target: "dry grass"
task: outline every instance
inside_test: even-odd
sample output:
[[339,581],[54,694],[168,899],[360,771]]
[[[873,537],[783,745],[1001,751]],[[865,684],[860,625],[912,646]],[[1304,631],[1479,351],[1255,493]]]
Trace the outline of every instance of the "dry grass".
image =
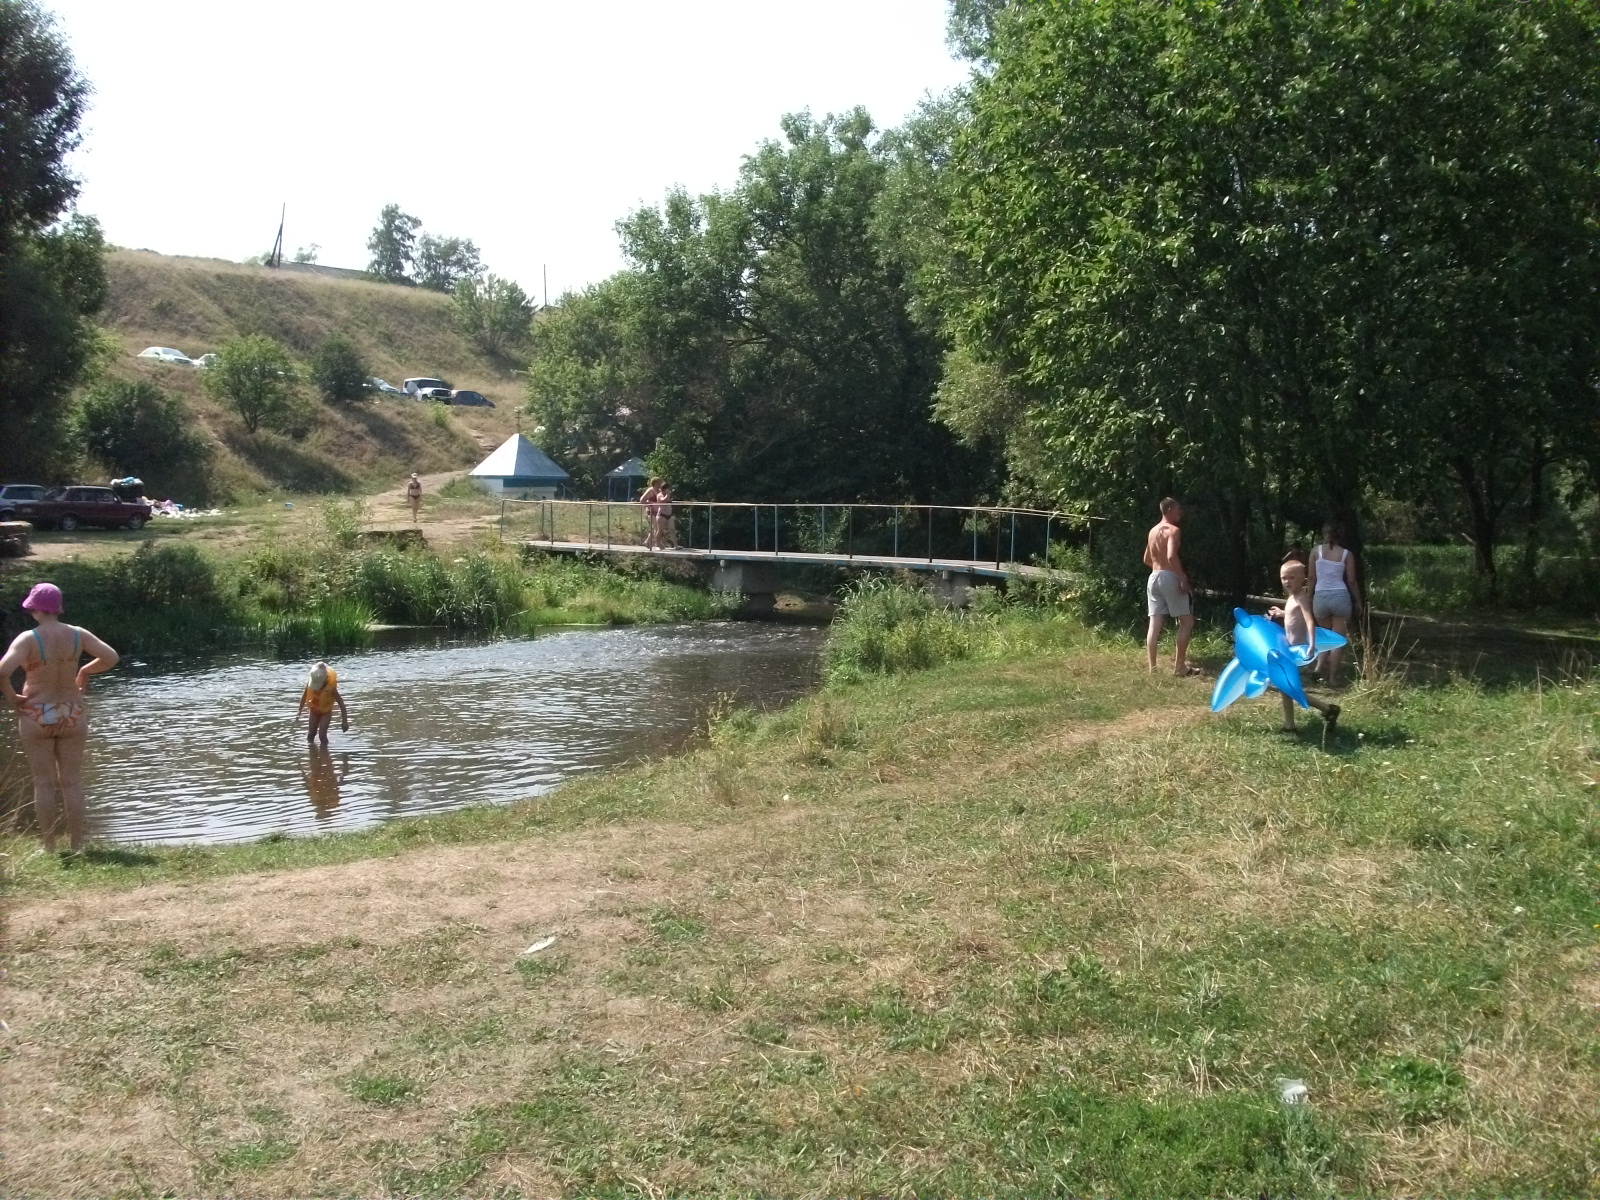
[[[521,403],[521,385],[512,363],[488,359],[453,328],[445,296],[413,288],[285,273],[214,260],[168,257],[144,251],[115,251],[107,257],[109,296],[103,320],[128,352],[113,368],[118,376],[144,378],[181,397],[215,447],[212,473],[220,497],[354,491],[376,482],[401,479],[410,471],[439,472],[469,467],[514,430],[513,408]],[[261,332],[282,341],[297,358],[306,358],[327,335],[338,332],[352,339],[375,373],[398,385],[405,376],[439,374],[458,386],[480,391],[496,403],[496,409],[452,409],[445,427],[436,426],[426,405],[383,398],[354,410],[336,410],[311,399],[308,431],[297,439],[272,434],[250,437],[235,418],[205,395],[198,372],[132,358],[148,345],[172,345],[194,356],[214,349],[229,337]]]
[[[770,719],[727,711],[694,754],[566,789],[542,805],[458,818],[471,841],[350,863],[109,890],[26,869],[10,923],[14,1007],[5,1145],[13,1194],[317,1194],[1016,1193],[1127,1194],[1528,1193],[1592,1190],[1594,960],[1580,888],[1581,775],[1593,737],[1584,693],[1354,692],[1336,744],[1278,737],[1259,705],[1204,718],[1204,683],[1145,678],[1135,655],[1087,644],[832,691]],[[1307,1079],[1311,1110],[1280,1112],[1272,1096],[1277,1075]],[[550,933],[556,944],[532,957],[519,952]]]

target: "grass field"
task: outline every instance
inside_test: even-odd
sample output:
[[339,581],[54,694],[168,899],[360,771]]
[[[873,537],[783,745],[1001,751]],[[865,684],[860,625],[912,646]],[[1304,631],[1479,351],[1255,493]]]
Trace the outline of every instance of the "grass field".
[[[1204,682],[1146,677],[1137,649],[1096,639],[1066,622],[1001,615],[1006,630],[964,659],[918,673],[860,677],[770,718],[726,713],[691,754],[568,786],[542,802],[391,824],[368,834],[211,850],[110,850],[66,866],[25,840],[10,844],[10,1012],[5,1139],[10,1194],[454,1195],[739,1193],[1069,1195],[1594,1194],[1597,977],[1593,936],[1595,693],[1582,681],[1404,688],[1386,680],[1351,691],[1337,736],[1275,734],[1272,698],[1209,716]],[[1282,1105],[1280,1080],[1304,1080],[1308,1104]]]

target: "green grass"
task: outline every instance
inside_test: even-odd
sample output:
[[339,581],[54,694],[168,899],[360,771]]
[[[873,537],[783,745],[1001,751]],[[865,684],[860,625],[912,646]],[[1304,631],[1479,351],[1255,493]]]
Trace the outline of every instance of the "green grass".
[[[771,717],[730,714],[692,754],[569,785],[537,803],[394,823],[362,834],[203,850],[112,851],[69,865],[13,842],[14,953],[13,987],[71,998],[89,964],[122,989],[120,1006],[70,1005],[75,1021],[28,1032],[34,1053],[77,1062],[86,1096],[137,1085],[191,1113],[278,1089],[272,1071],[319,1096],[315,1131],[301,1120],[216,1141],[218,1155],[269,1142],[301,1149],[275,1168],[273,1194],[293,1194],[310,1137],[337,1132],[339,1150],[320,1149],[325,1190],[479,1195],[509,1188],[513,1166],[571,1193],[1121,1195],[1593,1195],[1596,1052],[1592,1015],[1597,725],[1592,684],[1406,687],[1385,680],[1350,691],[1337,736],[1276,734],[1273,698],[1207,715],[1203,683],[1146,676],[1139,652],[1089,636],[1063,619],[999,613],[979,653],[916,672],[868,673]],[[187,897],[230,875],[399,856],[420,868],[437,847],[481,845],[457,870],[476,880],[475,923],[440,916],[429,927],[397,896],[404,926],[292,946],[223,918],[179,944],[131,925],[57,931],[28,918],[28,906],[58,897],[90,913],[117,900],[106,888],[176,882]],[[518,924],[519,892],[493,883],[495,869],[527,855],[598,856],[585,892],[556,956],[514,957],[546,924]],[[357,868],[322,877],[322,908],[357,913],[370,885]],[[214,1045],[272,1067],[269,1078],[232,1086]],[[1280,1078],[1305,1079],[1310,1103],[1290,1109],[1277,1099]],[[197,1114],[175,1119],[196,1140],[212,1136]],[[372,1112],[406,1113],[405,1125],[372,1127]]]
[[[457,555],[362,545],[357,536],[358,510],[328,506],[324,532],[299,540],[262,539],[245,553],[223,557],[177,541],[150,541],[128,555],[95,561],[52,564],[49,574],[65,591],[71,619],[95,631],[125,654],[154,655],[262,643],[285,654],[346,649],[367,644],[372,622],[434,626],[477,632],[531,631],[554,625],[598,625],[705,619],[727,615],[731,601],[648,562],[619,569],[488,546]],[[10,575],[0,589],[0,603],[15,607],[35,576]]]

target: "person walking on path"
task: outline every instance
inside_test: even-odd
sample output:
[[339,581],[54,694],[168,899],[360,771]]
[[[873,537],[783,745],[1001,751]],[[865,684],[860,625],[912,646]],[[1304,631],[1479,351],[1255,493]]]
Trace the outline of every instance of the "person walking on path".
[[[1348,638],[1351,620],[1360,616],[1360,604],[1355,554],[1343,545],[1343,529],[1334,521],[1324,526],[1322,542],[1309,555],[1312,574],[1311,610],[1315,621]],[[1343,647],[1324,652],[1318,659],[1318,669],[1329,688],[1341,688]]]
[[423,491],[421,482],[418,473],[412,472],[406,487],[405,495],[410,507],[412,517],[414,525],[419,522]]
[[[82,851],[88,833],[82,771],[89,721],[84,700],[89,677],[111,669],[120,661],[117,651],[89,631],[60,621],[64,605],[60,588],[43,581],[32,588],[21,605],[34,619],[37,626],[18,635],[0,660],[0,693],[18,713],[19,734],[32,774],[35,816],[46,850],[54,853],[63,808],[71,853]],[[26,675],[20,696],[12,687],[12,675],[20,668]],[[80,665],[84,652],[92,657]]]
[[326,747],[333,708],[337,706],[341,715],[341,730],[347,732],[349,727],[348,711],[337,686],[337,673],[324,662],[317,662],[310,673],[294,718],[296,726],[301,711],[309,711],[308,744],[313,744],[320,738],[322,746]]
[[1148,532],[1143,562],[1152,569],[1147,588],[1147,607],[1149,622],[1146,642],[1148,669],[1152,674],[1156,669],[1159,643],[1166,618],[1173,617],[1178,621],[1174,670],[1176,675],[1185,676],[1195,672],[1185,659],[1194,624],[1189,580],[1181,560],[1181,533],[1182,507],[1176,499],[1167,496],[1160,503],[1161,520]]

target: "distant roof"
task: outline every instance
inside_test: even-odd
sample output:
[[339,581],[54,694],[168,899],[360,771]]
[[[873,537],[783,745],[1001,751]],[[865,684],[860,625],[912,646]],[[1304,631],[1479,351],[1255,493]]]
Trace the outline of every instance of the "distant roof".
[[607,478],[622,478],[649,477],[649,472],[641,458],[632,457],[607,473]]
[[313,274],[330,277],[370,280],[372,276],[363,270],[336,267],[313,263],[282,262],[275,269],[287,271]]
[[569,474],[519,432],[511,436],[469,473],[474,477],[529,478],[563,480],[570,478]]

